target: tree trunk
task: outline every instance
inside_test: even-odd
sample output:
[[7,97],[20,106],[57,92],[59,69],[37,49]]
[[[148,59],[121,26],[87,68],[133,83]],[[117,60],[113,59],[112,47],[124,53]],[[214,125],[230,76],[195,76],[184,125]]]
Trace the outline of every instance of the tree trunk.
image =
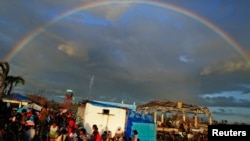
[[8,90],[7,95],[10,95],[13,87],[13,83],[10,83],[9,89]]

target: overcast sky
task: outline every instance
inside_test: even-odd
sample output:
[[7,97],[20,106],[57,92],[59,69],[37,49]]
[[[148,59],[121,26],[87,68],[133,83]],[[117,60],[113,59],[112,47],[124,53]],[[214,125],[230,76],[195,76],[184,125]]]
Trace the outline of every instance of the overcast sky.
[[215,119],[219,121],[225,119],[231,122],[236,121],[250,123],[250,65],[249,60],[250,40],[250,9],[248,0],[164,0],[158,1],[116,0],[112,1],[78,0],[38,0],[34,1],[24,0],[15,0],[11,1],[2,1],[0,7],[0,59],[9,61],[11,70],[10,75],[21,76],[26,80],[26,85],[19,85],[13,90],[22,94],[39,93],[50,99],[62,101],[67,89],[73,89],[75,101],[79,101],[87,98],[106,101],[142,104],[154,100],[163,100],[180,101],[209,107]]

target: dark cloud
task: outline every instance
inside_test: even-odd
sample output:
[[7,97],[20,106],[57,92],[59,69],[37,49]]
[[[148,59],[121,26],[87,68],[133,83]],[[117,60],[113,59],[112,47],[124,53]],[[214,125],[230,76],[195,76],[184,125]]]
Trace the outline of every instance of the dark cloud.
[[233,97],[227,97],[219,96],[217,97],[212,97],[214,98],[206,97],[205,96],[205,101],[207,101],[207,106],[218,106],[225,107],[229,106],[240,107],[250,107],[250,102],[249,100],[241,99],[237,99]]

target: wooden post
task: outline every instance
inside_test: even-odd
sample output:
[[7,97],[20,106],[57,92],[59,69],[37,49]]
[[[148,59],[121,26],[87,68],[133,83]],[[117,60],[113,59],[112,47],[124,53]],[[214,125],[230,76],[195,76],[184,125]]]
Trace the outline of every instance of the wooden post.
[[161,123],[164,123],[164,112],[162,112],[161,115]]
[[182,116],[184,123],[186,120],[186,116],[184,110],[182,110]]
[[154,121],[156,125],[157,123],[157,111],[154,111]]
[[209,114],[209,125],[213,124],[212,123],[212,117],[210,112]]
[[198,117],[197,112],[194,117],[194,126],[197,127],[198,125]]
[[110,130],[108,128],[109,116],[114,116],[114,114],[109,114],[109,110],[107,109],[103,109],[103,112],[102,113],[98,113],[98,114],[107,115],[106,128],[105,126],[106,131]]

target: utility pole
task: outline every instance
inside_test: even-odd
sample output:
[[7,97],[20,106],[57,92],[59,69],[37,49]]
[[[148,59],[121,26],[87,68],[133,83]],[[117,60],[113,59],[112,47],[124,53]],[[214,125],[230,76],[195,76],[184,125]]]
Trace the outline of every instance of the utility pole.
[[92,87],[94,83],[94,75],[92,75],[90,79],[90,86],[89,84],[90,89],[89,100],[91,100],[92,92]]

